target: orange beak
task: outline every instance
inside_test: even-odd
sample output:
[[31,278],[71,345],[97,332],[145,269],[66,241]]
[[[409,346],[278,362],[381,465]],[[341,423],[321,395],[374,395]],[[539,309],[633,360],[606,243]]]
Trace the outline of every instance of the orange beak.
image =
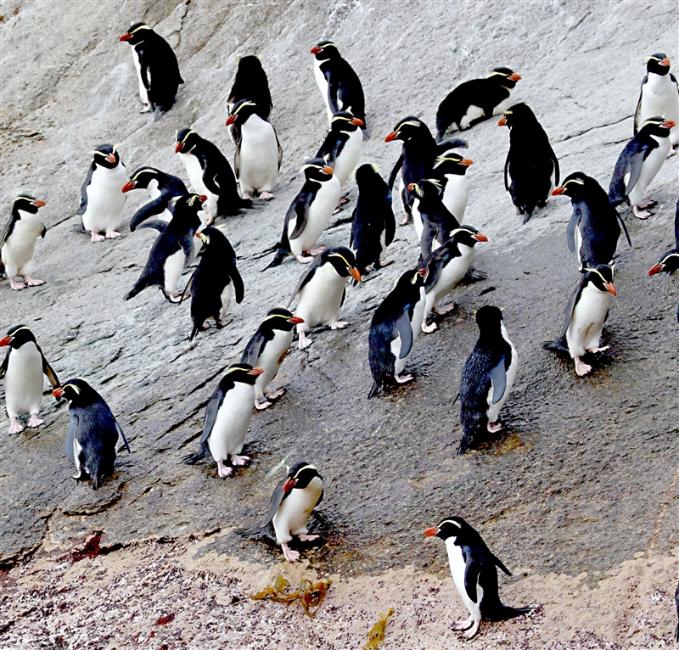
[[63,397],[64,392],[63,388],[59,387],[53,390],[52,394],[55,398],[59,399]]
[[208,199],[207,195],[199,195],[199,199],[201,203],[205,203]]
[[119,37],[119,41],[122,42],[127,42],[131,40],[132,39],[132,35],[129,33],[125,33]]
[[47,203],[41,200],[36,200],[32,202],[32,205],[39,208],[44,207],[46,204]]
[[407,187],[408,191],[413,192],[415,191],[416,187],[416,183],[409,183]]
[[470,159],[462,159],[459,164],[466,167],[473,165],[473,161]]
[[[648,276],[652,276],[657,274],[663,271],[665,265],[661,263],[657,263],[648,270]],[[0,345],[2,345],[2,342],[0,342]]]
[[362,127],[364,126],[364,121],[361,119],[356,117],[351,120],[351,123],[357,126]]
[[329,166],[325,165],[321,170],[324,174],[329,175],[333,175],[333,168]]
[[561,195],[565,194],[565,189],[563,186],[555,188],[552,192],[552,195],[555,196]]
[[418,269],[418,274],[425,279],[428,274],[428,269],[425,267]]
[[606,291],[610,293],[614,296],[617,296],[617,291],[613,283],[606,283],[605,286]]
[[476,241],[483,242],[489,242],[488,238],[485,234],[481,233],[476,233],[473,237]]
[[664,121],[661,125],[663,128],[670,129],[674,128],[676,124],[676,122],[670,119]]
[[292,324],[299,324],[304,323],[304,319],[300,317],[296,316],[291,317],[287,320]]
[[310,49],[310,53],[314,55],[315,55],[321,52],[322,50],[323,49],[317,46],[315,46]]
[[670,59],[666,57],[664,59],[659,62],[659,64],[665,67],[669,67],[670,65]]
[[106,154],[105,159],[106,161],[112,164],[116,163],[116,158],[115,154],[112,153],[107,155]]
[[386,137],[385,135],[384,141],[387,142],[391,142],[397,139],[399,134],[395,131],[390,132]]
[[505,116],[504,116],[499,119],[497,124],[498,126],[503,127],[507,125],[507,121]]
[[181,153],[183,150],[184,146],[182,142],[177,142],[175,148],[175,153]]
[[509,79],[516,82],[522,79],[521,75],[519,73],[515,72],[509,76]]
[[288,478],[283,485],[283,489],[285,494],[287,494],[294,488],[296,483],[296,479],[292,478]]
[[253,376],[257,376],[261,375],[264,371],[262,368],[256,367],[252,369],[246,374]]
[[358,269],[354,267],[349,267],[349,271],[352,277],[356,282],[360,282],[362,278],[361,274],[358,270]]
[[7,346],[11,343],[12,339],[12,337],[8,335],[0,339],[0,346],[2,347]]
[[438,527],[431,527],[426,529],[423,533],[424,537],[435,537],[438,533]]
[[231,115],[230,114],[226,121],[225,125],[228,126],[229,126],[235,123],[237,118],[235,114]]
[[122,192],[125,193],[135,189],[136,185],[136,181],[129,180],[122,188]]

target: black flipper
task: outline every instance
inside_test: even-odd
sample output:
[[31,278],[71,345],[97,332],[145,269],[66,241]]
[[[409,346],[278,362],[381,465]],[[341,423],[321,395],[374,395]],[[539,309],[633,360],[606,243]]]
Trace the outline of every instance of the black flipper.
[[402,152],[395,164],[390,174],[388,182],[388,188],[390,192],[392,191],[396,177],[403,164],[404,158],[404,153]]

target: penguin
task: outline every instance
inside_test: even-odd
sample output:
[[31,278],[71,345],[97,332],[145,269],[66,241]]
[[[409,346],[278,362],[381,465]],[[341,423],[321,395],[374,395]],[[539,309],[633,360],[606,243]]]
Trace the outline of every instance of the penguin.
[[272,406],[273,402],[285,393],[285,389],[281,387],[274,390],[269,390],[269,385],[275,378],[283,361],[287,355],[293,339],[295,325],[303,324],[304,319],[283,308],[275,308],[270,310],[246,346],[241,358],[241,363],[262,368],[263,373],[257,377],[255,384],[255,409],[262,410]]
[[213,222],[216,217],[238,214],[243,208],[251,208],[252,202],[248,199],[241,198],[238,192],[236,178],[230,165],[216,145],[200,136],[191,129],[185,128],[178,131],[176,137],[175,153],[179,154],[183,163],[194,191],[209,198],[205,207]]
[[468,200],[468,178],[466,174],[473,161],[464,157],[451,148],[437,156],[434,163],[431,176],[440,182],[443,188],[442,202],[451,214],[459,221],[463,220]]
[[306,334],[319,325],[327,325],[333,330],[345,328],[349,323],[338,320],[341,307],[344,302],[347,283],[351,277],[357,282],[361,282],[361,275],[356,266],[355,256],[351,250],[345,247],[337,247],[324,250],[303,274],[292,296],[291,303],[297,298],[296,314],[303,320],[297,326],[299,350],[307,348],[313,340]]
[[371,164],[364,164],[357,168],[355,176],[358,189],[358,199],[352,215],[352,225],[350,239],[350,245],[355,251],[356,267],[362,276],[367,274],[370,269],[378,269],[390,263],[380,260],[381,255],[393,241],[395,236],[395,218],[393,212],[391,194],[386,183],[375,166]]
[[247,431],[251,420],[255,393],[254,386],[257,377],[263,373],[263,369],[245,364],[234,364],[229,367],[210,398],[206,408],[203,431],[200,440],[200,447],[198,452],[184,458],[185,464],[195,464],[209,452],[217,464],[219,478],[227,478],[233,474],[233,468],[246,465],[252,458],[241,454]]
[[[646,120],[655,115],[662,115],[667,119],[679,124],[679,84],[674,75],[670,72],[671,62],[665,53],[656,53],[646,58],[647,73],[643,79],[634,117],[634,134],[636,135]],[[677,147],[679,143],[679,129],[674,129],[669,136],[672,147]]]
[[58,377],[46,359],[31,330],[22,324],[9,329],[6,336],[0,339],[0,346],[7,346],[8,350],[0,368],[0,378],[4,378],[6,407],[10,423],[9,434],[19,433],[25,429],[19,420],[19,416],[29,413],[28,428],[38,428],[44,421],[39,416],[41,405],[43,385],[42,374],[46,376],[53,388],[59,387]]
[[340,197],[340,184],[332,169],[323,159],[315,158],[307,161],[302,168],[305,178],[303,186],[292,202],[285,216],[281,240],[276,246],[276,251],[272,261],[264,270],[280,265],[288,254],[293,254],[300,262],[310,263],[319,249],[313,249],[319,237],[328,224]]
[[465,631],[463,636],[467,639],[471,639],[477,634],[481,620],[497,621],[509,619],[532,612],[531,606],[517,608],[506,606],[501,602],[498,589],[497,567],[507,575],[512,575],[500,559],[492,553],[478,532],[461,517],[455,516],[443,520],[436,526],[428,528],[424,531],[425,538],[438,537],[445,542],[452,579],[463,603],[469,614],[469,619],[454,623],[453,630]]
[[434,312],[440,315],[448,313],[455,307],[454,303],[447,305],[438,305],[438,301],[454,289],[466,274],[474,260],[475,254],[475,245],[479,242],[489,242],[488,237],[471,226],[464,225],[453,230],[449,239],[432,253],[427,264],[427,277],[425,283],[425,289],[426,299],[422,324],[421,328],[424,333],[433,333],[438,327],[435,321],[427,324],[428,317]]
[[398,140],[403,142],[402,151],[390,174],[388,184],[390,191],[400,170],[403,187],[401,191],[401,198],[405,215],[402,225],[407,224],[410,217],[413,198],[412,194],[408,188],[411,183],[416,183],[423,178],[429,177],[437,156],[453,148],[466,147],[467,143],[463,140],[453,139],[437,144],[428,127],[422,120],[413,116],[409,116],[399,121],[392,131],[385,136],[385,142],[392,142]]
[[11,288],[15,290],[44,285],[45,281],[30,276],[36,243],[39,236],[44,238],[47,230],[37,213],[40,208],[46,206],[45,202],[27,194],[22,194],[15,199],[13,203],[10,217],[0,235],[0,272],[3,266],[9,279]]
[[142,113],[155,111],[156,120],[161,113],[169,111],[175,102],[178,86],[183,83],[178,64],[175,54],[168,42],[145,23],[139,22],[131,25],[127,32],[120,36],[119,41],[128,43],[132,46],[133,60],[138,76],[140,97],[142,104]]
[[342,111],[334,114],[330,122],[330,129],[316,154],[315,158],[323,158],[331,166],[341,186],[344,186],[351,176],[360,158],[364,136],[361,128],[364,124],[362,119],[354,116],[350,111]]
[[519,215],[524,215],[523,224],[527,223],[535,209],[544,207],[548,199],[550,191],[559,184],[559,164],[546,133],[533,112],[525,103],[517,103],[506,110],[498,122],[499,127],[507,126],[510,131],[510,144],[504,167],[504,184]]
[[152,217],[156,217],[165,222],[170,222],[172,215],[169,206],[171,200],[176,197],[183,196],[189,193],[183,181],[177,177],[150,166],[142,166],[133,172],[128,180],[122,188],[122,192],[126,193],[136,189],[146,189],[150,196],[151,200],[136,211],[130,220],[130,231],[134,231],[141,223]]
[[675,125],[674,121],[665,119],[661,116],[654,116],[646,119],[634,137],[624,147],[616,163],[609,187],[609,200],[614,207],[626,201],[632,206],[634,216],[643,220],[654,214],[649,209],[657,203],[652,200],[644,200],[647,188],[657,174],[671,149],[670,134]]
[[121,427],[108,405],[98,392],[83,379],[74,378],[67,381],[64,385],[53,390],[53,396],[58,399],[65,398],[69,404],[69,425],[65,442],[65,453],[74,465],[76,471],[72,478],[79,482],[89,477],[92,482],[92,487],[96,491],[103,480],[113,474],[117,450],[124,447],[130,454],[129,444]]
[[238,124],[240,131],[240,137],[237,143],[234,159],[234,168],[239,182],[242,195],[246,199],[250,199],[255,192],[265,201],[273,198],[272,191],[277,183],[283,152],[274,127],[258,114],[258,105],[253,101],[244,98],[234,105],[226,121],[226,126]]
[[281,546],[285,559],[289,562],[294,562],[299,558],[300,552],[290,549],[288,545],[294,537],[303,542],[315,541],[320,536],[308,533],[307,527],[310,514],[320,503],[323,497],[323,479],[314,465],[301,461],[293,465],[289,468],[286,480],[279,483],[273,492],[267,514],[263,526],[273,525],[277,543]]
[[369,335],[369,365],[374,382],[367,399],[372,398],[389,385],[406,383],[413,380],[413,376],[401,374],[421,327],[424,311],[425,297],[424,282],[427,269],[419,268],[403,273],[392,290],[377,308],[372,318]]
[[[267,76],[257,56],[249,55],[242,57],[239,61],[232,87],[227,100],[227,110],[230,115],[235,105],[242,100],[249,100],[255,103],[257,107],[256,112],[261,119],[268,122],[273,106],[272,98],[270,93]],[[235,144],[240,144],[241,123],[235,122],[229,126],[230,135]]]
[[90,233],[92,242],[97,242],[121,236],[118,230],[122,222],[122,214],[126,197],[120,190],[128,180],[126,169],[115,147],[109,144],[97,146],[93,153],[93,158],[86,177],[81,189],[81,200],[77,214],[81,216],[83,228]]
[[193,340],[199,331],[207,329],[207,318],[213,318],[218,328],[224,327],[231,297],[234,293],[237,305],[242,302],[244,295],[244,285],[237,268],[235,251],[226,236],[215,227],[208,227],[195,235],[204,243],[198,255],[200,261],[190,281],[191,289],[191,315],[193,322],[193,327],[189,340]]
[[336,46],[333,42],[326,40],[316,44],[310,51],[315,57],[314,70],[316,82],[326,105],[328,119],[331,123],[333,115],[340,111],[350,111],[354,116],[362,121],[362,128],[367,128],[366,124],[364,92],[359,77],[351,66],[340,54]]
[[146,264],[133,288],[123,299],[130,300],[147,287],[160,286],[164,296],[171,302],[181,302],[181,293],[178,286],[181,274],[192,258],[194,253],[193,237],[201,224],[198,214],[207,197],[194,194],[188,194],[171,200],[170,207],[174,213],[171,221],[167,225],[160,221],[148,223],[157,228],[160,232],[149,253]]
[[574,172],[567,177],[561,185],[552,191],[552,196],[565,195],[571,199],[573,210],[567,229],[567,241],[570,252],[577,252],[580,269],[584,267],[610,263],[615,255],[617,244],[621,232],[620,225],[624,231],[628,244],[632,245],[625,223],[611,204],[606,193],[596,180],[581,172]]
[[679,269],[679,199],[676,204],[674,224],[675,247],[665,252],[659,261],[649,269],[648,276],[653,276],[659,273],[664,272],[668,274],[672,274]]
[[499,414],[510,393],[514,383],[518,366],[518,355],[505,327],[501,310],[494,306],[483,306],[476,312],[476,321],[479,328],[479,338],[472,352],[466,361],[462,371],[459,393],[460,401],[460,418],[463,432],[458,453],[463,454],[475,443],[477,436],[483,432],[496,433],[502,429],[499,419]]
[[675,607],[678,621],[675,630],[675,641],[679,644],[679,582],[675,591]]
[[574,361],[576,374],[581,377],[591,373],[592,367],[583,362],[582,357],[585,353],[594,354],[607,350],[609,346],[600,347],[600,340],[604,324],[617,291],[613,283],[614,268],[610,265],[601,264],[582,269],[580,279],[571,296],[565,312],[565,319],[562,334],[556,341],[545,343],[545,348],[557,352],[566,350]]
[[521,75],[505,67],[497,67],[485,78],[473,79],[462,83],[453,89],[439,105],[436,116],[437,140],[441,141],[449,130],[465,130],[496,114],[502,114],[509,106],[509,98],[517,82],[521,79]]

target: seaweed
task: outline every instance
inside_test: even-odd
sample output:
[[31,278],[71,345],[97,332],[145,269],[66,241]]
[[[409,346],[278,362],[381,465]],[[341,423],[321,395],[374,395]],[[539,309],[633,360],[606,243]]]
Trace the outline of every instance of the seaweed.
[[381,615],[377,621],[369,631],[365,645],[363,646],[363,650],[377,650],[384,641],[386,627],[389,619],[394,614],[394,608],[389,608],[385,614]]
[[288,605],[295,602],[299,602],[304,611],[310,618],[314,617],[332,583],[332,579],[323,579],[313,582],[305,578],[301,580],[298,590],[290,592],[286,591],[289,585],[288,581],[280,574],[275,580],[273,585],[269,586],[253,595],[249,597],[254,600],[268,600]]

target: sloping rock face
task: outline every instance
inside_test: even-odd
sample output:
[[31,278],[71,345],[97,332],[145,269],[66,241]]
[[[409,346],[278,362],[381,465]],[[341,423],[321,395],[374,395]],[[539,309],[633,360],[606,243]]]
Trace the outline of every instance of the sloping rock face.
[[[640,552],[668,553],[676,545],[677,371],[676,278],[646,278],[645,271],[671,243],[678,158],[668,159],[651,188],[659,206],[654,217],[643,224],[624,211],[634,246],[620,245],[616,276],[619,294],[607,324],[609,352],[590,377],[582,379],[540,345],[558,333],[565,304],[577,280],[577,265],[564,240],[570,202],[556,199],[523,227],[501,182],[508,135],[491,120],[468,131],[471,195],[465,220],[487,234],[491,243],[479,247],[476,266],[489,277],[454,293],[460,308],[435,334],[418,339],[409,362],[417,383],[368,402],[367,335],[371,314],[401,273],[417,261],[416,237],[410,226],[400,229],[387,257],[396,262],[348,291],[342,316],[352,324],[345,331],[319,331],[310,350],[290,354],[279,379],[289,390],[273,409],[255,414],[248,438],[255,463],[230,480],[218,480],[212,463],[190,468],[179,461],[197,445],[204,407],[225,367],[236,360],[268,308],[286,303],[302,269],[295,261],[264,273],[265,251],[278,239],[286,208],[301,184],[300,164],[319,146],[328,124],[314,79],[309,46],[331,37],[364,81],[370,134],[362,156],[387,174],[400,152],[382,138],[400,118],[414,113],[432,124],[438,103],[455,84],[505,64],[523,74],[514,96],[532,106],[552,141],[564,175],[581,169],[607,186],[618,153],[630,135],[645,55],[662,49],[676,57],[676,6],[669,2],[639,3],[313,2],[229,3],[192,1],[48,2],[11,0],[2,4],[2,208],[5,216],[17,191],[29,191],[48,202],[42,213],[50,230],[36,251],[36,276],[49,281],[44,287],[13,293],[3,281],[0,330],[21,322],[30,325],[61,379],[83,376],[101,392],[126,430],[133,453],[120,455],[117,475],[98,491],[69,479],[72,470],[62,452],[68,414],[46,397],[42,430],[0,438],[0,562],[9,566],[47,542],[58,546],[94,530],[104,530],[111,545],[250,527],[259,522],[284,463],[303,458],[317,465],[327,481],[322,524],[332,543],[315,556],[330,569],[357,575],[407,564],[440,572],[446,564],[440,546],[421,544],[421,529],[445,516],[459,513],[480,529],[505,563],[536,574],[608,571]],[[175,130],[189,125],[234,156],[225,126],[226,100],[238,57],[255,53],[268,73],[274,104],[273,117],[285,154],[276,200],[224,221],[223,227],[237,251],[247,293],[227,328],[202,333],[190,344],[189,304],[170,305],[153,289],[128,302],[122,301],[145,261],[154,233],[143,230],[97,245],[75,230],[79,191],[94,145],[115,142],[129,170],[147,163],[186,177],[173,148]],[[478,452],[457,458],[460,429],[455,396],[462,366],[477,337],[473,311],[483,304],[499,304],[521,360],[518,382],[506,407],[507,435]],[[138,112],[137,81],[128,46],[116,38],[137,19],[151,23],[175,48],[184,80],[175,108],[156,122]],[[258,562],[271,562],[272,550],[235,533],[217,537],[210,550]],[[324,233],[325,245],[349,244],[349,224],[340,224]],[[126,211],[130,217],[145,197],[129,194]]]

